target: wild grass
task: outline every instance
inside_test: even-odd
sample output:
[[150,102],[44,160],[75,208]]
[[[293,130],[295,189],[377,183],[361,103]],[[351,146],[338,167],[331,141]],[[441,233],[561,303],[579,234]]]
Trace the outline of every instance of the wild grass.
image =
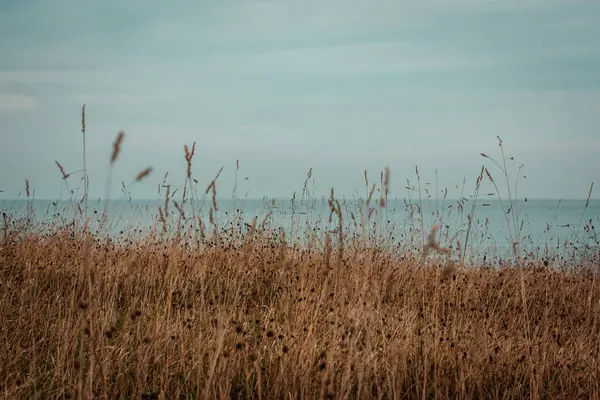
[[[72,218],[54,219],[42,229],[29,212],[25,217],[27,224],[5,211],[0,250],[0,398],[212,399],[217,398],[363,398],[598,398],[600,394],[600,288],[598,281],[598,257],[579,258],[576,265],[552,263],[546,258],[526,259],[519,241],[517,216],[510,220],[513,262],[498,268],[464,264],[475,216],[475,205],[467,215],[468,231],[453,234],[442,223],[451,217],[438,212],[439,224],[427,229],[423,221],[423,200],[419,188],[418,203],[407,202],[407,210],[413,211],[407,246],[398,246],[385,229],[390,181],[390,169],[382,173],[379,199],[372,203],[376,185],[370,186],[365,170],[366,199],[353,211],[330,191],[328,228],[319,234],[310,229],[311,215],[306,216],[305,240],[296,240],[302,230],[300,216],[292,217],[289,229],[274,225],[270,211],[262,221],[238,214],[228,227],[218,226],[217,174],[199,197],[192,164],[195,146],[184,148],[187,165],[184,188],[178,201],[166,175],[158,190],[164,198],[152,231],[144,236],[115,240],[103,224],[96,227],[76,222],[84,215],[76,199],[71,203]],[[314,210],[315,198],[310,196],[311,169],[307,174],[300,203]],[[110,169],[117,160],[124,136],[118,135],[110,161]],[[134,183],[150,176],[150,167],[135,175]],[[486,170],[482,169],[475,186],[474,203]],[[65,183],[70,175],[57,163]]]
[[0,344],[2,351],[1,393],[5,398],[76,397],[138,398],[146,392],[169,398],[222,398],[237,395],[247,398],[318,397],[387,398],[446,397],[538,397],[573,398],[597,394],[600,379],[599,342],[600,291],[595,270],[582,269],[576,273],[556,271],[542,265],[504,269],[464,268],[446,261],[434,267],[375,249],[345,248],[343,253],[294,250],[275,237],[253,233],[242,246],[218,245],[194,252],[152,240],[137,245],[121,246],[101,241],[93,241],[89,254],[91,291],[80,273],[84,258],[84,242],[65,235],[33,236],[3,241],[0,262],[1,283]]

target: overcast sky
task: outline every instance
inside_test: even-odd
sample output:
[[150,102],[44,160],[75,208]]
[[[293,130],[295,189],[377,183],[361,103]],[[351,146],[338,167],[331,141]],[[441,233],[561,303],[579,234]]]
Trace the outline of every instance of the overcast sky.
[[87,103],[88,159],[92,197],[103,196],[112,141],[121,128],[126,133],[121,156],[114,169],[113,195],[118,196],[121,181],[130,182],[145,166],[155,167],[149,179],[133,189],[133,198],[156,198],[157,185],[168,170],[171,183],[181,185],[186,171],[182,145],[197,142],[193,171],[198,180],[206,185],[221,166],[225,167],[217,186],[219,197],[231,196],[236,159],[240,159],[240,194],[256,198],[271,196],[290,198],[294,191],[301,192],[306,172],[312,167],[318,194],[326,194],[332,186],[341,194],[364,193],[363,170],[367,169],[373,181],[387,164],[392,170],[391,196],[406,196],[406,179],[414,180],[414,169],[417,164],[425,181],[433,182],[438,169],[440,190],[447,185],[453,195],[465,176],[469,193],[484,160],[479,153],[498,155],[496,135],[502,136],[507,154],[526,166],[520,193],[531,198],[584,198],[592,180],[600,187],[600,1],[508,0],[382,0],[156,1],[4,0],[0,2],[0,188],[3,199],[18,196],[28,178],[38,198],[58,197],[65,188],[53,160],[61,162],[68,172],[81,169],[81,106]]

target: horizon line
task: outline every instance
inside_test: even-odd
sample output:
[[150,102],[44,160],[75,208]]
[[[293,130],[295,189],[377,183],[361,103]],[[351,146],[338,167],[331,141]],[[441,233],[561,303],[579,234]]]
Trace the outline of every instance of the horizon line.
[[[520,202],[539,201],[587,201],[587,197],[574,198],[558,197],[531,197],[527,196],[514,199]],[[224,201],[243,201],[247,200],[258,201],[270,200],[283,201],[291,201],[290,197],[278,197],[265,196],[261,197],[234,198],[228,197],[217,198],[217,202]],[[58,201],[63,202],[70,201],[73,199],[54,198],[42,197],[38,198],[14,197],[0,197],[0,201]],[[108,201],[128,202],[131,201],[147,201],[149,202],[160,201],[164,202],[164,198],[158,197],[154,198],[144,197],[133,197],[129,199],[125,198],[109,198]],[[436,198],[423,198],[421,202],[440,201],[456,201],[464,199],[472,202],[473,197],[466,197],[460,198],[456,197]],[[478,202],[495,201],[510,201],[506,198],[498,199],[496,195],[492,198],[478,198]],[[355,197],[341,196],[335,198],[340,200],[344,199],[349,200],[365,199],[362,197],[357,198]],[[99,197],[94,197],[89,199],[89,203],[101,201],[106,201],[106,199]],[[388,201],[400,201],[407,200],[407,197],[396,197],[392,198],[388,198]],[[330,196],[318,196],[316,200],[328,199]],[[600,201],[600,199],[590,197],[588,201]],[[372,201],[379,200],[374,195]],[[79,202],[83,199],[77,199],[73,202]],[[312,199],[315,197],[303,200],[305,201]],[[300,202],[300,199],[296,199],[296,202]],[[207,201],[212,201],[207,198]],[[192,200],[190,198],[185,200]]]

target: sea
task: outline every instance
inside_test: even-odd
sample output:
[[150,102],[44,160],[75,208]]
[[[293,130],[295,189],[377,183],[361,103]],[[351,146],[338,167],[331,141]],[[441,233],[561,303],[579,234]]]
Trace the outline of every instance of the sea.
[[[345,239],[366,237],[383,245],[411,251],[421,250],[434,225],[438,227],[436,239],[442,247],[467,248],[468,261],[477,262],[510,258],[514,253],[516,242],[522,257],[537,259],[596,257],[600,254],[599,239],[596,232],[600,225],[600,200],[521,199],[512,203],[505,200],[442,199],[388,199],[387,204],[379,204],[379,199],[375,199],[368,204],[364,199],[338,199],[340,213],[332,212],[332,205],[327,197],[304,199],[217,199],[216,204],[209,198],[179,203],[160,200],[88,200],[88,213],[91,230],[115,238],[143,237],[153,232],[167,231],[172,232],[184,226],[195,226],[188,233],[197,233],[200,219],[207,234],[216,231],[224,233],[258,227],[286,236],[287,241],[299,244],[313,243],[323,239],[328,233],[335,241],[339,236],[340,221]],[[3,215],[5,227],[23,220],[29,220],[29,229],[47,231],[60,226],[82,225],[85,206],[83,201],[13,199],[0,201],[0,211]],[[338,209],[334,201],[333,208]]]

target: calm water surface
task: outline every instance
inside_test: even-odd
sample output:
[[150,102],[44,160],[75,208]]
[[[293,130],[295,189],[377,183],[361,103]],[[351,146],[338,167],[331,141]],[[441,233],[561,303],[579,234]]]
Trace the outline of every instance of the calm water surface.
[[[595,231],[600,225],[600,200],[590,200],[586,210],[586,200],[520,200],[509,211],[509,203],[496,200],[479,200],[476,204],[469,235],[469,248],[473,254],[507,255],[517,232],[523,247],[536,256],[542,256],[544,252],[555,253],[565,249],[596,247]],[[421,245],[421,226],[427,233],[434,223],[442,227],[440,234],[442,245],[465,238],[468,227],[468,216],[473,210],[473,203],[469,200],[427,200],[422,203],[408,203],[403,200],[389,200],[387,209],[371,204],[371,219],[366,221],[367,208],[363,200],[347,199],[340,201],[342,209],[343,229],[347,235],[371,234],[375,232],[386,237],[389,241],[401,243],[406,247]],[[327,198],[294,201],[273,199],[219,200],[214,218],[220,231],[226,230],[234,220],[251,223],[255,215],[259,224],[267,217],[266,224],[270,229],[282,229],[291,238],[302,241],[311,233],[321,234],[327,231],[334,231],[339,223],[336,216],[329,223],[330,209]],[[89,201],[89,212],[92,228],[100,226],[101,216],[106,208],[106,220],[104,230],[113,236],[137,234],[144,235],[157,227],[158,209],[161,205],[164,212],[164,200],[138,200],[126,201],[114,200],[106,204],[101,201]],[[80,210],[84,205],[65,201],[35,200],[35,201],[20,200],[0,200],[0,210],[12,218],[25,216],[29,210],[35,215],[35,220],[49,224],[65,223],[81,217]],[[209,226],[209,211],[212,205],[210,201],[185,204],[184,211],[186,218],[201,218]],[[180,214],[172,202],[169,206],[169,228],[175,229]],[[364,231],[361,222],[361,209],[364,216]]]

